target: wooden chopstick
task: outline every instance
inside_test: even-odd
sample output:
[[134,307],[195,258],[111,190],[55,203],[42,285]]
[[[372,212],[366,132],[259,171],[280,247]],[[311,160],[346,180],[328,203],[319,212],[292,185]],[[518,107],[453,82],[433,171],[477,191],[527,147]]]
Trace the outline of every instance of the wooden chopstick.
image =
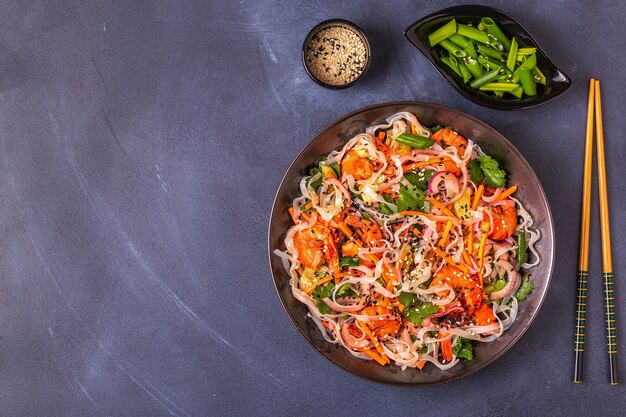
[[617,352],[614,297],[612,268],[608,200],[606,178],[604,143],[601,102],[600,85],[599,81],[595,79],[595,105],[597,153],[598,171],[598,180],[600,211],[604,288],[605,310],[605,317],[607,336],[607,347],[609,358],[610,380],[610,385],[618,385]]
[[586,134],[583,179],[582,205],[581,216],[580,241],[579,263],[577,283],[576,318],[574,347],[575,355],[574,373],[573,382],[578,383],[582,383],[583,375],[585,332],[588,270],[589,235],[590,225],[590,213],[591,191],[593,140],[595,85],[595,80],[591,78],[589,89]]

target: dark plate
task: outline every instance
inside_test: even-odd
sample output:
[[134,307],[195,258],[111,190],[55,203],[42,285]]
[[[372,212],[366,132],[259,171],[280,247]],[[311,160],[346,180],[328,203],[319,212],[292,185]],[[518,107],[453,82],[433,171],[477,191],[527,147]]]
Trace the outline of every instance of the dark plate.
[[[268,241],[270,267],[278,295],[288,316],[303,337],[321,354],[343,369],[370,380],[397,385],[426,386],[452,381],[473,373],[491,363],[511,347],[525,332],[537,314],[548,289],[554,261],[553,221],[545,194],[536,176],[529,165],[511,143],[490,126],[462,112],[439,105],[419,102],[395,102],[380,104],[364,108],[346,115],[331,124],[314,137],[294,159],[282,180],[275,198],[270,218]],[[518,196],[533,217],[542,237],[536,247],[543,257],[540,264],[531,271],[536,288],[524,303],[520,303],[518,319],[503,336],[492,343],[481,344],[475,348],[475,360],[463,363],[448,371],[442,371],[428,364],[423,371],[412,369],[402,370],[395,366],[382,367],[371,361],[357,359],[342,348],[337,348],[324,340],[317,327],[306,316],[307,308],[292,296],[289,283],[289,274],[284,270],[279,257],[271,253],[276,249],[284,250],[284,237],[292,224],[288,211],[293,199],[299,195],[299,181],[309,168],[323,156],[343,145],[356,134],[364,131],[367,126],[383,122],[385,118],[399,111],[412,111],[425,126],[442,125],[453,126],[461,134],[476,141],[486,152],[504,158],[511,182],[519,185]]]
[[[429,15],[415,22],[405,30],[404,34],[429,60],[442,76],[460,93],[473,102],[486,107],[502,110],[516,110],[534,107],[552,100],[566,92],[572,85],[571,79],[552,62],[529,33],[515,19],[501,11],[487,6],[471,5],[464,5],[447,8]],[[513,97],[504,99],[495,97],[472,88],[442,63],[436,53],[431,49],[428,39],[428,35],[455,16],[458,23],[477,22],[483,17],[491,17],[509,38],[516,36],[524,46],[537,46],[537,65],[546,76],[548,84],[544,87],[538,84],[538,92],[537,96],[518,99]]]

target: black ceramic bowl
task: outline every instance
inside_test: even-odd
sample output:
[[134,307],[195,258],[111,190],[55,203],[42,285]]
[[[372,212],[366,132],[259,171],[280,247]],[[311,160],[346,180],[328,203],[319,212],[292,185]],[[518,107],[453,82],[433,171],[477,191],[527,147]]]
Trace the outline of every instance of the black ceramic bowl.
[[[343,89],[352,86],[362,79],[369,68],[371,60],[371,51],[369,43],[362,29],[355,24],[345,19],[330,19],[320,23],[311,29],[306,36],[303,43],[301,52],[302,62],[306,72],[315,82],[324,87],[331,89]],[[307,62],[306,56],[309,44],[314,35],[323,29],[332,26],[342,26],[351,30],[359,36],[365,47],[366,51],[366,61],[362,71],[353,81],[343,84],[330,84],[323,81],[316,77],[311,70]]]
[[[430,61],[439,72],[457,91],[470,100],[485,107],[502,110],[515,110],[533,107],[547,102],[554,99],[567,91],[572,85],[571,79],[552,62],[529,33],[515,19],[501,11],[487,6],[473,5],[465,5],[447,8],[429,15],[415,22],[404,31],[405,35]],[[518,99],[513,97],[499,98],[493,96],[472,88],[440,61],[440,56],[430,47],[428,35],[441,26],[451,20],[454,16],[459,23],[473,22],[475,24],[483,17],[491,17],[509,38],[516,36],[524,46],[537,46],[537,65],[546,76],[548,82],[545,87],[538,85],[538,95],[531,97],[525,97]]]
[[[332,123],[313,138],[294,159],[283,178],[275,198],[270,218],[268,240],[269,258],[271,270],[278,295],[287,314],[299,333],[322,355],[340,367],[357,375],[374,381],[397,385],[421,386],[438,384],[455,380],[470,374],[488,365],[509,349],[525,332],[537,314],[548,289],[554,261],[553,221],[545,194],[534,172],[518,151],[502,135],[486,124],[462,112],[439,105],[419,102],[395,102],[380,104],[358,110],[344,116]],[[347,351],[325,341],[319,330],[307,316],[307,308],[292,296],[288,273],[284,270],[279,257],[273,254],[274,249],[284,250],[284,238],[292,223],[288,210],[294,198],[299,197],[299,182],[311,166],[328,153],[342,146],[357,133],[362,133],[367,126],[381,123],[390,115],[400,111],[412,112],[426,126],[441,125],[454,127],[461,134],[476,141],[486,152],[504,158],[511,182],[520,186],[517,195],[534,218],[536,227],[542,235],[536,246],[542,257],[541,262],[531,270],[535,288],[527,300],[521,303],[517,320],[500,338],[491,343],[479,344],[475,349],[475,359],[458,365],[445,372],[429,364],[421,371],[409,368],[403,371],[395,366],[382,367],[373,362],[356,358]]]

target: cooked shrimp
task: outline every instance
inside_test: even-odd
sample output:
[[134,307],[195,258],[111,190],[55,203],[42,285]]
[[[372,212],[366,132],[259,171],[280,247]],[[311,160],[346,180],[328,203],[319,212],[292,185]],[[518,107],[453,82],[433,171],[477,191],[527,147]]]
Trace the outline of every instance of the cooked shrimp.
[[329,265],[333,265],[337,259],[337,250],[333,238],[329,229],[321,224],[317,223],[310,228],[297,232],[294,238],[294,243],[298,251],[298,258],[303,266],[317,270],[325,258]]
[[345,222],[349,225],[355,227],[357,231],[357,233],[361,238],[366,246],[378,246],[378,244],[383,238],[382,232],[377,224],[369,220],[357,217],[353,215],[346,216]]
[[457,133],[449,129],[443,128],[434,133],[431,137],[431,139],[437,142],[443,142],[447,146],[452,146],[456,148],[459,155],[463,155],[467,148],[468,144],[467,140]]
[[395,311],[389,308],[377,305],[364,308],[362,311],[362,315],[373,316],[381,316],[378,319],[365,322],[376,337],[383,338],[389,336],[396,336],[398,333],[401,326],[401,320]]
[[489,238],[496,240],[503,240],[511,236],[515,231],[517,224],[517,213],[514,207],[506,205],[500,205],[490,208],[491,219],[493,219],[493,223]]
[[367,348],[370,342],[365,336],[365,332],[354,323],[350,324],[344,323],[341,328],[341,336],[345,344],[351,349],[357,351]]
[[477,279],[464,272],[459,268],[453,265],[446,265],[437,272],[431,282],[430,287],[445,284],[449,285],[457,292],[461,291],[462,295],[460,299],[463,305],[468,312],[472,312],[482,303],[483,297],[482,289]]
[[363,149],[355,150],[353,149],[346,153],[341,163],[341,172],[346,175],[352,175],[357,180],[362,180],[370,178],[374,173],[374,164],[370,158],[370,156],[367,151]]

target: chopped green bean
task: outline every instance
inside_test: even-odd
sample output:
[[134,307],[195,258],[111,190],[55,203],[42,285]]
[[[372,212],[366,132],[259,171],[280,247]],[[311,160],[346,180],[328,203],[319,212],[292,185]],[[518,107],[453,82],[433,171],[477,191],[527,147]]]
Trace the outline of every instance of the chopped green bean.
[[495,69],[500,69],[502,65],[492,61],[488,58],[487,57],[479,56],[477,60],[483,67],[486,67],[488,71]]
[[458,62],[459,68],[462,74],[463,79],[464,83],[466,83],[472,78],[472,74],[468,67],[463,59],[459,59]]
[[514,36],[511,44],[511,48],[507,59],[507,67],[510,71],[514,71],[515,67],[518,48],[518,44],[516,39]]
[[449,40],[457,45],[461,48],[465,48],[470,42],[470,40],[463,36],[457,33],[452,35],[447,39]]
[[531,73],[531,70],[524,68],[518,68],[517,72],[519,76],[520,82],[521,85],[525,94],[529,96],[535,96],[537,93],[536,88],[536,84]]
[[441,46],[453,55],[457,57],[464,57],[468,54],[465,52],[452,42],[448,40],[444,40],[440,42]]
[[481,77],[473,81],[470,85],[473,88],[479,88],[488,83],[498,78],[499,74],[499,68],[487,73]]
[[457,27],[455,18],[429,35],[429,41],[431,47],[441,43],[441,42],[457,32]]
[[503,61],[507,58],[506,54],[505,54],[485,45],[478,44],[477,46],[478,52],[482,55],[487,57],[491,57],[495,59]]
[[527,253],[527,248],[526,237],[524,231],[520,230],[518,233],[518,264],[519,266],[523,265],[526,261]]
[[511,94],[518,98],[521,98],[523,94],[523,89],[519,84],[516,89],[510,92],[510,94]]
[[467,38],[472,39],[478,42],[485,44],[489,42],[489,38],[487,34],[481,30],[473,27],[461,24],[457,24],[457,32],[458,34]]
[[509,51],[511,46],[511,42],[504,34],[492,18],[488,17],[481,18],[481,20],[487,32],[493,36],[497,41],[501,43],[506,51]]
[[448,57],[444,56],[440,58],[440,60],[455,72],[455,73],[461,77],[462,77],[462,75],[458,66],[459,65],[454,63],[457,61],[453,62]]
[[434,140],[430,139],[426,137],[405,132],[399,135],[396,139],[397,142],[404,145],[414,148],[423,149],[427,149],[435,143]]
[[511,92],[515,90],[519,87],[517,84],[511,83],[502,82],[499,82],[495,83],[488,83],[479,88],[482,91],[492,91]]
[[478,55],[474,46],[474,45],[473,41],[470,41],[466,47],[465,46],[464,50],[467,54],[469,56],[474,59],[477,59]]
[[547,79],[546,77],[539,68],[535,66],[535,67],[531,70],[535,79],[537,83],[544,85],[548,84],[547,83]]
[[474,78],[478,78],[485,74],[481,66],[476,59],[475,59],[471,57],[466,57],[465,59],[465,63],[467,67],[471,73]]
[[531,55],[535,53],[537,49],[536,47],[525,47],[523,48],[518,48],[517,55],[520,56],[526,56]]
[[537,61],[536,54],[532,54],[521,64],[518,66],[517,70],[522,69],[526,69],[530,70],[536,66]]

